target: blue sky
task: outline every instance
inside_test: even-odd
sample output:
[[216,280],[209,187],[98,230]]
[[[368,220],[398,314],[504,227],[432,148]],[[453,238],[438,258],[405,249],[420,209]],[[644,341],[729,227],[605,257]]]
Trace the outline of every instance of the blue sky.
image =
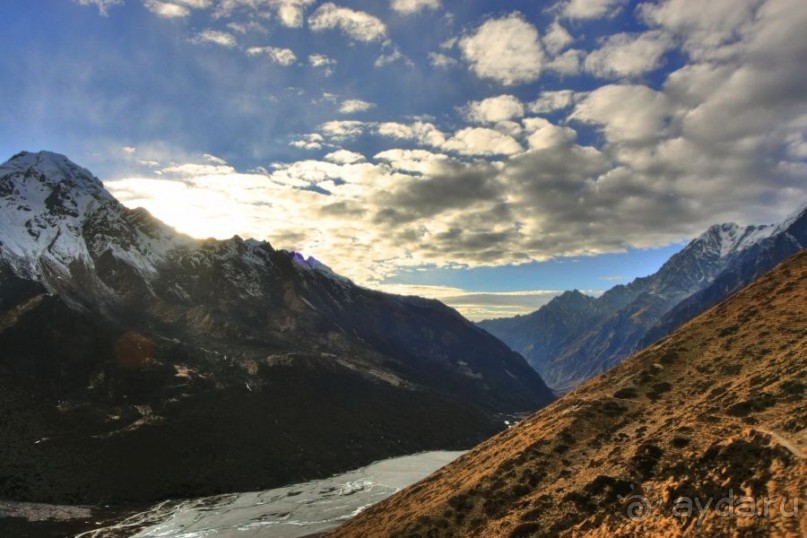
[[251,236],[314,256],[363,285],[439,297],[474,319],[531,311],[563,289],[600,290],[652,272],[685,242],[716,222],[773,223],[807,202],[807,35],[807,12],[798,0],[651,0],[560,0],[556,2],[412,0],[342,1],[290,0],[5,0],[0,7],[4,30],[0,35],[0,156],[39,148],[61,152],[96,173],[126,205],[143,206],[178,229],[199,237]]

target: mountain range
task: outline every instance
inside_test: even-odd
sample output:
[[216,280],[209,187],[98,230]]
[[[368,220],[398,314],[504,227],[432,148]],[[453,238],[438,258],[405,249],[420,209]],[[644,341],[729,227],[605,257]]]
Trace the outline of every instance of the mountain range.
[[325,476],[384,458],[425,450],[467,448],[502,429],[507,418],[547,405],[554,395],[519,354],[438,301],[384,294],[355,285],[316,260],[254,240],[196,240],[176,232],[143,209],[128,209],[112,197],[92,174],[59,154],[22,152],[0,167],[0,440],[0,498],[22,501],[73,503],[130,502],[260,489]]
[[604,371],[663,337],[687,321],[748,284],[791,255],[807,247],[807,209],[803,209],[777,225],[741,226],[732,223],[713,226],[672,257],[653,275],[636,279],[627,285],[618,285],[596,298],[574,291],[566,292],[531,314],[509,318],[481,321],[479,325],[523,355],[552,389],[561,393]]
[[697,537],[758,536],[798,537],[807,534],[807,516],[803,509],[807,487],[807,360],[807,253],[803,250],[736,294],[693,319],[657,343],[570,392],[552,404],[482,444],[424,480],[369,508],[330,535],[336,538],[362,536],[381,538],[479,536],[519,538],[568,536],[603,537],[687,536]]

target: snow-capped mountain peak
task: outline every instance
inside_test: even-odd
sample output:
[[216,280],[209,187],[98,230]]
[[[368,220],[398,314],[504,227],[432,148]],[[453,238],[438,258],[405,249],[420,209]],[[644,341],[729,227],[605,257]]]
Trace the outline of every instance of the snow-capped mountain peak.
[[[119,258],[123,258],[144,276],[154,272],[154,265],[169,249],[186,239],[169,229],[148,226],[141,212],[128,210],[106,191],[101,181],[85,169],[75,164],[63,155],[43,151],[37,153],[21,152],[0,167],[0,256],[18,275],[42,281],[50,290],[59,289],[59,281],[68,281],[70,275],[83,268],[92,268],[96,257],[107,251]],[[131,248],[125,250],[118,247],[120,240],[110,240],[113,236],[126,239]],[[94,282],[100,290],[105,287],[99,282]]]
[[772,225],[759,225],[741,226],[735,223],[725,223],[712,226],[700,236],[694,240],[693,244],[699,244],[703,246],[705,251],[721,259],[748,248],[754,244],[772,235],[777,228]]
[[[46,183],[52,186],[62,182],[67,182],[71,187],[93,192],[105,191],[101,181],[85,168],[81,167],[69,160],[66,156],[49,151],[31,152],[24,151],[17,154],[4,164],[2,168],[32,174],[38,174],[38,181]],[[110,194],[105,195],[111,199]]]

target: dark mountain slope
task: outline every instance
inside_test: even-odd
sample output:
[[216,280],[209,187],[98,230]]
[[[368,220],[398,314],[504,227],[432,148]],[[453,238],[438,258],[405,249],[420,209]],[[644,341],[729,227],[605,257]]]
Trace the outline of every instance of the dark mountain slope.
[[425,480],[372,507],[333,533],[335,537],[507,536],[512,537],[597,536],[606,537],[682,536],[705,537],[746,536],[803,536],[807,530],[807,517],[802,508],[807,490],[807,416],[804,412],[807,382],[807,251],[791,258],[737,294],[689,322],[656,344],[585,384],[529,418],[484,443]]
[[0,499],[55,502],[137,501],[263,488],[335,473],[386,457],[428,449],[468,447],[501,429],[505,417],[544,406],[553,396],[520,356],[440,302],[384,294],[356,286],[318,262],[251,240],[197,241],[176,233],[141,209],[129,210],[117,202],[90,173],[57,154],[21,153],[0,168],[0,436]]

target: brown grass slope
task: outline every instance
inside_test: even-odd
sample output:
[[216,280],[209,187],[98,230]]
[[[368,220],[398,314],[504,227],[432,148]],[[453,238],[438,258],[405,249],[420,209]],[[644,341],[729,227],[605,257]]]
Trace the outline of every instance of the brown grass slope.
[[807,464],[804,457],[807,446],[807,250],[791,258],[753,284],[680,328],[669,336],[514,427],[494,437],[430,477],[366,511],[331,535],[335,537],[526,536],[807,536]]

